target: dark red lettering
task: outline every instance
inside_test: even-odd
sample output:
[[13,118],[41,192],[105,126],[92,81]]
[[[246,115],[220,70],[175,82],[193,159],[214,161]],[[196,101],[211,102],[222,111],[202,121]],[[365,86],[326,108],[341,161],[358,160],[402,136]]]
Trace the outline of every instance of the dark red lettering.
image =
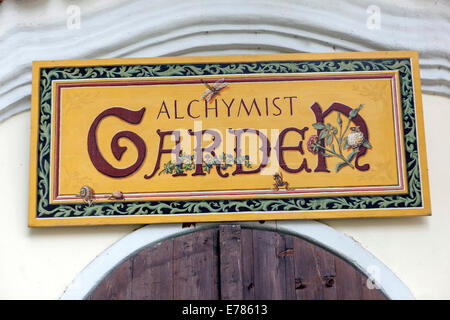
[[242,163],[237,162],[235,170],[231,175],[242,174],[251,174],[260,172],[262,168],[267,166],[270,155],[271,148],[270,143],[267,137],[263,133],[258,130],[254,129],[239,129],[235,130],[231,129],[228,129],[229,132],[235,135],[235,147],[234,152],[235,150],[236,159],[242,159],[241,140],[241,135],[247,132],[256,134],[260,138],[262,143],[260,149],[262,153],[262,158],[260,166],[256,169],[244,171]]
[[[323,113],[319,103],[315,103],[310,107],[314,114],[317,122],[323,123],[324,119],[333,111],[339,112],[349,118],[352,108],[343,104],[339,103],[334,103],[327,109]],[[359,151],[355,157],[355,168],[361,171],[365,171],[369,170],[370,166],[369,164],[359,165],[359,158],[367,152],[367,148],[363,146],[359,146]],[[368,131],[367,126],[363,118],[359,114],[351,120],[359,127],[365,138],[368,139]],[[325,156],[320,152],[317,154],[318,158],[318,163],[315,172],[330,172],[327,168]],[[323,138],[321,142],[323,148],[324,146],[325,148]],[[317,135],[320,136],[321,130],[318,130]]]
[[132,124],[139,124],[141,121],[146,108],[135,111],[119,107],[114,107],[105,110],[96,117],[90,127],[87,140],[89,157],[95,168],[100,172],[110,177],[119,178],[125,177],[135,172],[141,165],[145,159],[146,151],[145,142],[135,133],[128,131],[121,131],[115,134],[111,142],[111,149],[114,156],[119,161],[127,148],[119,145],[118,142],[120,138],[126,138],[133,142],[137,149],[138,153],[138,158],[134,164],[126,168],[122,169],[113,167],[112,165],[105,160],[98,147],[96,132],[99,124],[105,117],[114,116]]
[[[303,159],[302,163],[299,168],[295,169],[288,167],[285,161],[283,152],[288,151],[298,151],[302,156],[304,153],[303,147],[302,145],[304,138],[305,131],[307,131],[309,127],[305,127],[302,129],[300,129],[293,127],[283,129],[279,135],[279,137],[275,149],[277,152],[279,166],[284,170],[291,173],[297,173],[303,170],[307,172],[311,172],[311,169],[309,169],[307,163],[306,158]],[[297,146],[285,146],[283,145],[286,134],[291,131],[299,133],[302,139]]]
[[[180,163],[179,156],[181,150],[180,139],[180,131],[160,131],[158,128],[157,132],[160,137],[160,141],[159,145],[157,158],[156,162],[155,167],[152,173],[148,175],[144,175],[144,179],[149,179],[153,177],[157,173],[160,168],[160,163],[162,155],[167,153],[176,155],[176,164]],[[164,149],[164,141],[165,137],[171,135],[175,135],[175,147],[171,149]],[[181,173],[177,174],[173,174],[173,176],[182,176],[187,174]]]

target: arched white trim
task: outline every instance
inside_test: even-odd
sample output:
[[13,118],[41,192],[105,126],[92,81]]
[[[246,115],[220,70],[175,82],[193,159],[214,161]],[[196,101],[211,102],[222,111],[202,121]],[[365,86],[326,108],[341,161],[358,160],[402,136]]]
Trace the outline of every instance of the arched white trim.
[[[354,265],[367,275],[374,274],[373,279],[378,287],[389,299],[414,299],[413,295],[400,279],[379,260],[351,238],[321,223],[314,221],[306,220],[304,221],[286,221],[280,222],[274,221],[261,224],[257,222],[239,222],[240,225],[269,230],[289,233],[306,239],[331,251]],[[187,233],[218,226],[218,223],[202,223],[193,228],[182,228],[180,224],[164,225],[148,225],[131,233],[104,251],[83,270],[68,287],[60,299],[83,299],[98,285],[103,278],[125,259],[147,246],[158,243],[168,238],[178,236]]]
[[[49,25],[33,28],[15,28],[0,38],[0,121],[21,111],[29,109],[31,89],[31,61],[38,60],[169,56],[188,55],[214,55],[254,53],[360,51],[418,50],[423,92],[436,93],[450,96],[450,55],[449,46],[450,26],[448,15],[450,6],[443,1],[438,3],[415,0],[410,0],[406,3],[383,0],[337,1],[321,0],[306,2],[286,0],[271,1],[251,0],[206,1],[202,0],[181,1],[177,0],[138,0],[124,2],[106,10],[89,15],[82,15],[80,29],[68,29],[65,20]],[[374,14],[370,8],[379,10],[379,25],[370,25]]]

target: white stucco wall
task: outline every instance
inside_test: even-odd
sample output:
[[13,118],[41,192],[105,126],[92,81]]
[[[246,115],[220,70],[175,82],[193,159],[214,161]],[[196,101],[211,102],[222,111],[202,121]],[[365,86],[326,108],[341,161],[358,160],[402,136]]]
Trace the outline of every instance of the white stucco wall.
[[[0,299],[57,299],[80,271],[104,250],[140,226],[77,227],[32,229],[27,227],[27,212],[30,112],[23,112],[0,124],[0,223]],[[353,238],[378,258],[400,278],[418,299],[450,299],[450,231],[450,208],[448,201],[450,186],[450,167],[447,162],[450,157],[450,149],[446,132],[450,115],[450,99],[437,96],[424,95],[423,99],[432,207],[433,215],[428,217],[328,220],[322,222]]]
[[[30,229],[27,225],[30,111],[17,114],[0,124],[0,299],[57,299],[82,269],[104,250],[140,226],[86,227]],[[450,99],[439,96],[424,95],[423,100],[432,207],[433,215],[429,217],[366,219],[326,220],[322,222],[352,237],[390,268],[409,288],[417,299],[450,299],[450,231],[450,207],[447,203],[450,192],[450,145],[446,133],[450,116]],[[124,3],[128,0],[112,0],[82,1],[60,0],[12,1],[6,0],[0,6],[0,39],[18,28],[38,27],[56,22],[64,24],[67,17],[67,7],[72,4],[77,4],[84,14],[101,11],[118,3]],[[402,1],[401,5],[406,8],[417,1]]]
[[49,25],[53,23],[60,23],[66,21],[72,11],[69,7],[72,5],[77,5],[83,15],[97,12],[108,8],[120,3],[126,2],[127,0],[46,0],[20,1],[5,1],[1,4],[0,11],[0,36],[17,27],[37,27],[43,25]]

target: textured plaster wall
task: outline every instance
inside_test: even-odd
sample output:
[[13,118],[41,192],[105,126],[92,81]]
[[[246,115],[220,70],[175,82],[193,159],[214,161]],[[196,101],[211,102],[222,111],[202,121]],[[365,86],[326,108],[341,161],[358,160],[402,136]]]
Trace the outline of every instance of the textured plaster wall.
[[75,0],[34,0],[30,1],[24,0],[5,0],[0,6],[0,36],[17,27],[36,27],[44,25],[49,25],[53,23],[64,23],[73,11],[70,6],[77,5],[83,15],[97,12],[120,3],[123,3],[129,0]]

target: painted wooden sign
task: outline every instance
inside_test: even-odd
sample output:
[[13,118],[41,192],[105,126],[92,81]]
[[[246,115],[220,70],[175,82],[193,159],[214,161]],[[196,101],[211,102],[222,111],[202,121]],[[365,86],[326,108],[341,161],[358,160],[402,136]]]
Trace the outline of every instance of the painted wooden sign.
[[36,226],[255,220],[429,215],[430,206],[417,52],[374,52],[363,53],[266,55],[34,62],[33,67],[32,121],[30,176],[29,225]]

